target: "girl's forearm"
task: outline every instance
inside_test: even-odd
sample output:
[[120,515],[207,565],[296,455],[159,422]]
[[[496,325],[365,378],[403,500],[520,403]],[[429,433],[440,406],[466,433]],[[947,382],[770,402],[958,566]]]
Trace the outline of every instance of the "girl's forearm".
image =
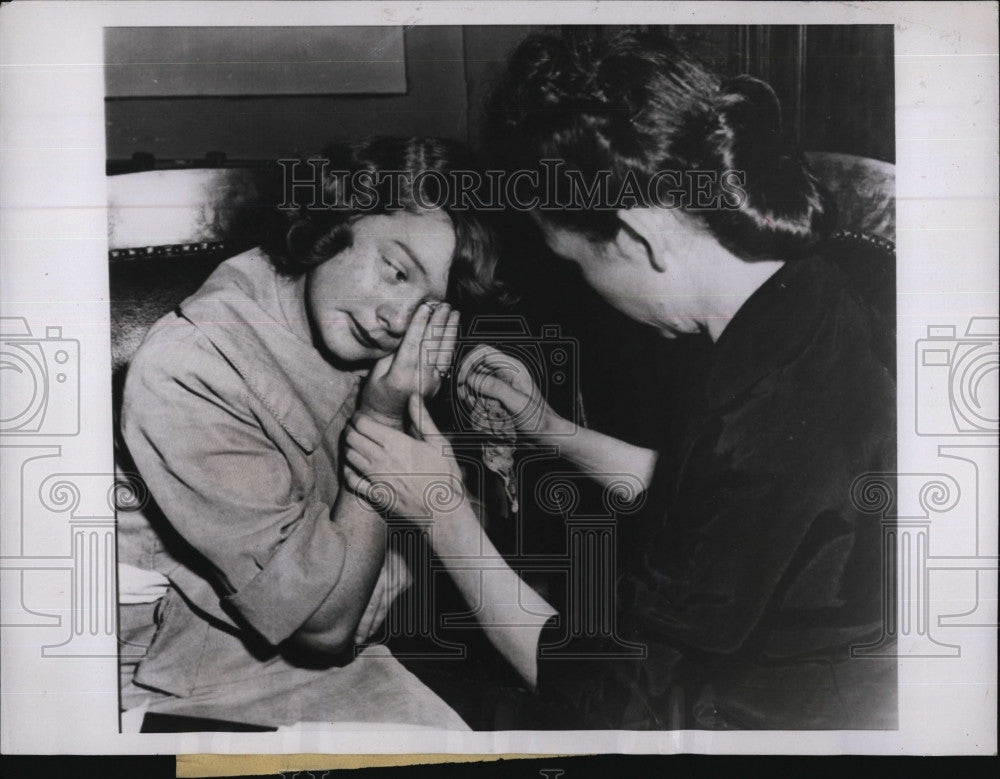
[[445,565],[465,599],[477,613],[479,621],[489,639],[532,688],[537,679],[537,650],[540,632],[546,621],[557,612],[521,579],[506,562],[486,535],[468,502],[464,502],[454,514],[437,519],[431,531],[431,543],[436,553]]

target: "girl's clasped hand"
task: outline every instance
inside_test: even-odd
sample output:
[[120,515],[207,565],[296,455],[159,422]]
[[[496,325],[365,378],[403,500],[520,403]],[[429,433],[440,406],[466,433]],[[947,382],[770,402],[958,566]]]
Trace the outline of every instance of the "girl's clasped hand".
[[409,397],[408,414],[415,437],[364,414],[356,415],[346,431],[344,476],[347,487],[379,511],[399,518],[418,519],[437,519],[440,512],[434,508],[457,507],[465,499],[461,472],[451,446],[435,425],[420,396],[415,393]]
[[436,394],[453,361],[459,328],[460,314],[446,303],[435,303],[424,302],[417,308],[397,349],[377,361],[371,370],[360,398],[359,412],[382,422],[399,427],[403,417],[408,399],[413,393],[428,398]]

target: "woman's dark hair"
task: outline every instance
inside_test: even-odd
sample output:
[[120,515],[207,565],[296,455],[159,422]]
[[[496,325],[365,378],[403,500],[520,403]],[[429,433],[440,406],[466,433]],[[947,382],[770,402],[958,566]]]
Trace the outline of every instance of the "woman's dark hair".
[[[712,69],[684,51],[676,40],[661,34],[620,31],[604,39],[576,33],[532,35],[517,48],[493,99],[495,140],[509,168],[538,170],[541,160],[562,160],[560,175],[573,170],[589,182],[610,171],[609,190],[614,194],[629,180],[645,192],[663,182],[662,170],[688,176],[698,170],[708,174],[711,202],[725,202],[729,207],[692,208],[689,201],[680,205],[688,215],[701,221],[721,243],[745,259],[772,257],[790,259],[807,250],[830,230],[834,210],[798,153],[792,150],[782,137],[780,104],[771,87],[747,75],[724,81]],[[603,242],[614,237],[621,226],[613,208],[544,208],[537,209],[542,218]],[[728,171],[744,176],[738,197],[720,188]]]
[[452,172],[476,170],[472,156],[460,143],[432,137],[395,138],[377,137],[351,143],[336,142],[327,146],[321,154],[303,161],[295,175],[298,182],[322,165],[322,203],[314,203],[309,196],[285,209],[283,218],[264,244],[273,265],[283,274],[297,277],[353,245],[353,223],[360,217],[402,210],[414,212],[429,205],[439,208],[449,215],[457,237],[448,282],[447,300],[457,308],[488,309],[504,305],[508,300],[508,287],[496,277],[499,250],[492,230],[479,215],[451,197],[441,186]]

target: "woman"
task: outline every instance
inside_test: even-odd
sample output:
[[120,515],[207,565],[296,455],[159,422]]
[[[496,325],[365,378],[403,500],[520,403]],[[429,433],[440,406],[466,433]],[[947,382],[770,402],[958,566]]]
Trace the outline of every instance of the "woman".
[[[354,413],[363,412],[389,426],[401,426],[406,399],[412,392],[433,396],[451,362],[461,306],[478,302],[498,291],[493,276],[496,258],[489,232],[474,214],[438,202],[440,193],[416,188],[433,186],[438,179],[417,173],[469,168],[467,156],[453,143],[427,138],[373,140],[327,150],[321,209],[311,203],[292,212],[290,226],[272,246],[250,250],[223,263],[194,295],[154,325],[129,366],[121,418],[124,440],[167,524],[157,529],[169,552],[160,568],[172,585],[159,610],[159,628],[129,692],[129,704],[145,701],[151,711],[276,727],[302,721],[367,721],[465,727],[456,714],[380,648],[364,650],[380,662],[351,662],[352,649],[378,627],[389,601],[406,583],[388,574],[400,566],[385,559],[385,525],[376,513],[339,488],[341,432]],[[435,361],[423,359],[421,342]]]
[[[501,137],[517,170],[563,165],[559,193],[522,191],[517,202],[537,204],[530,214],[551,252],[578,267],[587,283],[618,310],[668,337],[701,332],[713,341],[712,362],[699,407],[682,435],[651,452],[569,424],[546,405],[524,371],[511,371],[512,358],[483,347],[459,371],[460,392],[503,405],[515,420],[532,420],[518,434],[555,447],[581,470],[609,484],[608,474],[628,472],[646,484],[644,513],[620,521],[620,547],[645,550],[639,559],[622,560],[618,585],[618,636],[645,647],[645,659],[602,660],[603,640],[567,635],[550,606],[536,602],[530,614],[513,604],[524,603],[526,586],[511,569],[491,564],[489,573],[468,570],[468,556],[497,556],[467,506],[435,517],[432,542],[458,583],[479,611],[485,630],[530,686],[538,689],[542,725],[569,728],[892,728],[896,722],[894,661],[852,657],[852,648],[879,640],[883,614],[880,525],[851,502],[851,484],[864,472],[893,472],[895,459],[895,388],[878,319],[828,257],[831,212],[804,164],[781,143],[779,103],[767,84],[745,77],[725,82],[664,37],[623,33],[604,41],[534,36],[515,51],[498,103]],[[420,495],[386,475],[421,468],[429,472],[456,473],[451,454],[413,396],[410,409],[426,440],[418,441],[361,415],[347,434],[347,484],[363,494],[385,480],[401,491],[396,505],[404,514],[416,510]],[[609,200],[573,199],[571,175],[608,183]],[[625,190],[646,195],[625,204],[615,194]],[[538,649],[547,646],[563,653],[550,659]]]

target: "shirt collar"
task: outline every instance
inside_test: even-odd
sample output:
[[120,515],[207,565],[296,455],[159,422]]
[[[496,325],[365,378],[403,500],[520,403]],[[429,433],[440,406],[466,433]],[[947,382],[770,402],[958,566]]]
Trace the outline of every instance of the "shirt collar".
[[312,343],[305,311],[304,278],[289,279],[278,274],[262,251],[256,248],[223,262],[196,292],[180,304],[181,314],[207,336],[222,355],[242,377],[253,394],[274,416],[289,435],[308,453],[315,449],[329,423],[348,400],[353,400],[367,370],[343,371],[326,361]]
[[747,299],[725,329],[715,345],[715,353],[708,377],[706,398],[709,406],[714,408],[734,402],[767,375],[795,361],[810,341],[843,286],[843,278],[837,270],[818,255],[786,263]]

